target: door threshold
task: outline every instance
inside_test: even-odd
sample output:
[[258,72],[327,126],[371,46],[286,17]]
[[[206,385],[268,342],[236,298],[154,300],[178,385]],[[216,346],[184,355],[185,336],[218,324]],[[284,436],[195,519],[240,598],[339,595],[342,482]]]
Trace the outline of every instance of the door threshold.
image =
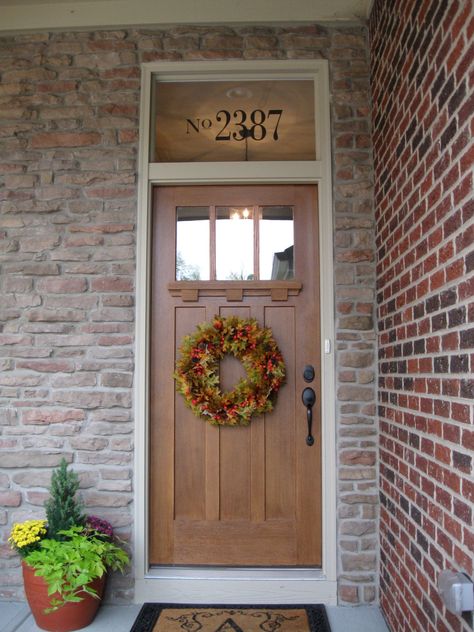
[[241,579],[246,577],[256,579],[325,579],[326,577],[321,568],[295,567],[200,567],[193,566],[191,567],[180,566],[159,566],[151,567],[145,575],[145,579],[165,578],[180,579]]
[[329,605],[337,605],[337,581],[328,579],[321,569],[295,568],[225,568],[188,568],[163,567],[150,569],[143,579],[137,579],[135,585],[135,602],[214,604],[287,604],[318,603]]

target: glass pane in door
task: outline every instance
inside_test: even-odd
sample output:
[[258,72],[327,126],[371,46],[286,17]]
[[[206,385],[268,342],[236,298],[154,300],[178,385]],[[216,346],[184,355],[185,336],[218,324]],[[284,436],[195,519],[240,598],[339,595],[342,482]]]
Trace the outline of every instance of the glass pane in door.
[[294,241],[293,218],[293,208],[286,206],[262,207],[259,224],[259,256],[260,280],[282,280],[294,278]]
[[254,280],[254,207],[216,207],[216,280]]
[[208,207],[177,207],[176,214],[176,280],[210,280],[210,220]]

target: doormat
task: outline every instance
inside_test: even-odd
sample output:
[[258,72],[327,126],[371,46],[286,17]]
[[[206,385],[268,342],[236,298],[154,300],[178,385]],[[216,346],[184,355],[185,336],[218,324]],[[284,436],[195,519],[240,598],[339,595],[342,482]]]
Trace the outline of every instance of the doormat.
[[255,605],[237,606],[218,605],[214,606],[146,603],[142,607],[130,632],[331,632],[324,605],[311,605],[259,606]]

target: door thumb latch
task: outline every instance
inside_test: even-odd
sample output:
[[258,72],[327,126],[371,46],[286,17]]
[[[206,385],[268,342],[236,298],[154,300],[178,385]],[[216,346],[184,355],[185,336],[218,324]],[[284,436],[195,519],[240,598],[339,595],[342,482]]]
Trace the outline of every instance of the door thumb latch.
[[308,430],[308,434],[306,438],[306,444],[311,447],[314,443],[314,438],[312,435],[312,408],[316,400],[316,395],[314,391],[311,387],[306,387],[302,393],[302,399],[303,403],[306,407]]

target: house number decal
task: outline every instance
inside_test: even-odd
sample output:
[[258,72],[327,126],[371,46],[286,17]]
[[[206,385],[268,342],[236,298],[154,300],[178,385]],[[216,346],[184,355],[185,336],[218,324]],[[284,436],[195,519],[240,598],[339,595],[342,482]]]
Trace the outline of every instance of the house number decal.
[[215,120],[208,118],[186,118],[186,134],[192,134],[199,133],[203,130],[216,130],[215,141],[243,141],[244,139],[251,138],[256,141],[260,141],[266,138],[269,133],[275,142],[279,139],[278,130],[283,113],[283,109],[270,109],[266,111],[260,109],[256,109],[249,112],[242,109],[237,109],[232,112],[222,109],[215,113]]

